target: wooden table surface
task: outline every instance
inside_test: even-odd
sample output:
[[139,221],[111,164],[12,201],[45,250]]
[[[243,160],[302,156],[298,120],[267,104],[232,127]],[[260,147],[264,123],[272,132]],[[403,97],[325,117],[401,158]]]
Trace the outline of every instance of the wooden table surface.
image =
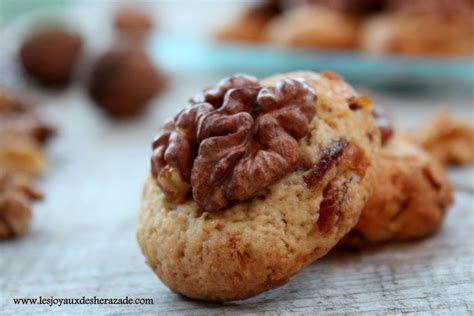
[[[431,238],[411,243],[390,245],[359,252],[334,251],[297,274],[287,285],[248,300],[222,304],[206,303],[187,299],[170,292],[145,264],[135,239],[141,186],[149,167],[150,141],[164,119],[183,106],[188,98],[205,85],[216,81],[222,74],[176,74],[172,74],[168,91],[153,102],[153,108],[142,118],[128,122],[117,123],[107,120],[89,101],[78,84],[63,92],[54,94],[34,93],[39,101],[41,113],[57,126],[60,133],[48,149],[50,170],[40,184],[48,199],[35,206],[32,230],[22,238],[0,242],[0,315],[35,314],[221,314],[245,313],[292,314],[374,314],[429,313],[458,315],[474,313],[474,171],[473,167],[448,170],[455,187],[455,202],[441,231]],[[401,125],[412,127],[424,122],[428,116],[436,111],[435,105],[449,104],[452,112],[473,122],[473,92],[432,91],[416,94],[370,92],[375,101],[389,106]],[[36,298],[40,296],[62,298],[96,297],[101,298],[152,298],[153,305],[15,305],[12,298]]]

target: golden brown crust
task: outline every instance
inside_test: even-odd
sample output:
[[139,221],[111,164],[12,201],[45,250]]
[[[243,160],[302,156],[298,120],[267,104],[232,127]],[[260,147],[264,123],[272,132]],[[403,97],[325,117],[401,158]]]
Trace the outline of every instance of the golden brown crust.
[[[192,298],[215,301],[243,299],[284,284],[295,273],[330,250],[356,223],[361,210],[370,194],[380,142],[380,136],[369,109],[349,110],[348,99],[355,94],[354,90],[335,74],[327,73],[322,75],[311,73],[300,72],[276,76],[262,82],[267,87],[282,78],[302,78],[315,87],[318,94],[315,117],[310,124],[310,135],[298,141],[301,153],[310,169],[304,168],[298,169],[265,189],[262,195],[215,213],[203,212],[193,200],[178,204],[168,204],[153,179],[147,180],[143,194],[137,238],[148,264],[164,283],[172,290]],[[315,173],[316,181],[307,183],[306,176]],[[327,166],[320,176],[316,170],[320,166]],[[331,154],[339,151],[339,147],[343,147],[341,155]],[[347,144],[334,147],[341,142]]]
[[441,225],[447,210],[453,201],[451,184],[443,168],[432,156],[416,145],[398,135],[381,150],[380,159],[377,171],[377,184],[372,195],[363,210],[357,226],[341,241],[340,246],[356,248],[364,247],[391,241],[405,241],[425,237],[437,231]]
[[266,32],[266,38],[268,42],[282,46],[310,48],[339,49],[355,49],[358,45],[360,19],[345,13],[324,7],[316,6],[301,6],[288,11],[271,21]]
[[264,42],[265,36],[265,31],[268,24],[275,16],[273,13],[258,9],[250,8],[241,13],[241,14],[220,29],[218,31],[215,35],[216,39],[223,42],[259,43]]
[[444,16],[437,14],[418,14],[389,13],[369,18],[364,25],[361,34],[361,48],[366,51],[374,54],[393,53],[406,55],[433,56],[472,56],[474,52],[474,33],[472,30],[472,22],[469,18]]
[[436,115],[419,131],[414,136],[419,145],[429,152],[444,165],[466,165],[474,162],[474,128],[466,122],[456,119],[446,112],[441,112]]

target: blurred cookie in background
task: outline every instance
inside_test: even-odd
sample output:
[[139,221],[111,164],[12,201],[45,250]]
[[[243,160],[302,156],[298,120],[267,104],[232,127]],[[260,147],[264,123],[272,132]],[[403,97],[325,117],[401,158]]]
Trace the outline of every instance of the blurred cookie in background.
[[334,50],[359,50],[374,54],[396,54],[414,56],[432,56],[439,57],[474,56],[474,34],[473,3],[469,0],[423,0],[417,1],[401,0],[276,0],[260,2],[258,6],[248,9],[217,32],[216,38],[221,41],[252,43],[269,43],[279,46]]
[[227,24],[221,27],[215,35],[216,39],[220,41],[227,42],[256,43],[260,43],[265,41],[265,37],[266,29],[271,20],[282,13],[282,8],[279,1],[262,1],[246,9]]
[[422,0],[418,1],[392,0],[386,13],[369,18],[365,24],[361,36],[361,49],[376,54],[391,53],[418,56],[474,56],[474,26],[472,16],[472,5],[469,1],[461,0],[446,1],[442,0]]
[[27,36],[19,49],[19,59],[24,70],[31,78],[44,85],[48,86],[63,87],[71,80],[83,46],[83,42],[80,34],[65,27],[56,26],[34,31]]
[[340,11],[317,5],[311,5],[307,6],[298,6],[273,19],[269,24],[266,31],[266,40],[270,43],[283,46],[310,48],[337,49],[342,49],[349,50],[357,48],[359,37],[359,28],[361,24],[361,19],[357,16]]

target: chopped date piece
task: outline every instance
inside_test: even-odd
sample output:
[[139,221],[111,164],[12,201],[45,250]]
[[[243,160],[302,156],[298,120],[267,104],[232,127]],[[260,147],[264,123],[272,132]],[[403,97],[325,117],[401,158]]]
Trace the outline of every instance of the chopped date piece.
[[348,100],[349,106],[349,107],[352,111],[356,111],[362,109],[371,109],[372,107],[372,102],[369,97],[365,96],[360,96],[362,97],[352,97]]
[[323,199],[320,205],[319,216],[317,222],[317,226],[321,232],[328,233],[331,229],[337,222],[341,214],[341,208],[348,189],[346,184],[344,182],[340,187],[333,184],[334,183],[329,183],[323,192]]
[[344,152],[345,148],[349,145],[349,142],[345,140],[340,140],[335,144],[325,149],[322,157],[316,164],[309,172],[305,177],[305,182],[308,187],[313,187],[319,183],[330,169],[331,167],[335,165]]
[[441,188],[442,187],[438,180],[436,180],[429,168],[425,167],[424,167],[422,171],[424,175],[432,187],[437,191],[439,191]]

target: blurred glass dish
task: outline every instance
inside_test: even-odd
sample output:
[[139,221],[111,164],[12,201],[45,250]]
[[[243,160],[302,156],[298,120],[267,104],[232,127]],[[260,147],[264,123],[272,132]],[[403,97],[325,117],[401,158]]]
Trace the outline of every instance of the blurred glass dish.
[[6,25],[8,22],[13,21],[17,18],[25,14],[40,10],[51,9],[60,9],[64,8],[66,4],[71,5],[76,2],[73,0],[68,0],[70,1],[62,0],[49,1],[47,0],[43,1],[35,0],[1,0],[0,9],[0,27]]
[[362,52],[348,51],[325,51],[321,50],[285,49],[264,45],[255,46],[242,44],[217,43],[203,40],[199,38],[189,38],[162,34],[152,39],[150,50],[154,59],[170,70],[197,71],[249,72],[260,75],[297,70],[311,70],[315,71],[330,70],[341,74],[348,79],[354,82],[371,85],[392,85],[403,86],[415,84],[466,84],[472,87],[474,83],[474,59],[466,58],[403,57],[394,55],[374,56]]

